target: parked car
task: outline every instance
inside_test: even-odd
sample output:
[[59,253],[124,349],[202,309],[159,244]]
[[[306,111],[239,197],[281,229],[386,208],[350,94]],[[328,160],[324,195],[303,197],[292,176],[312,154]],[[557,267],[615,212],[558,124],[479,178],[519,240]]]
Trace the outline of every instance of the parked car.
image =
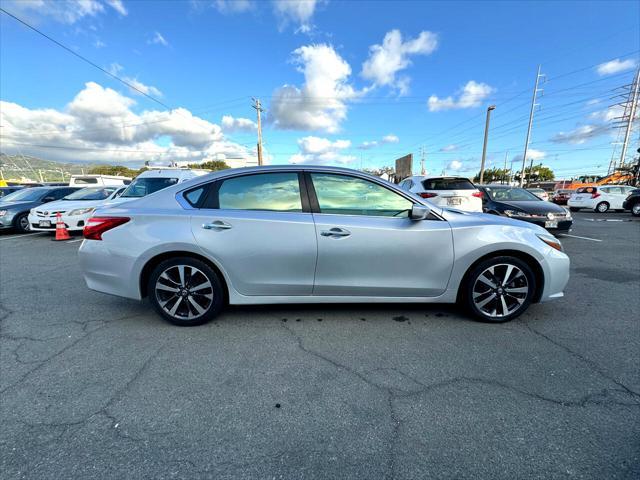
[[21,233],[29,231],[30,227],[28,216],[30,210],[43,204],[58,200],[79,189],[79,187],[33,187],[19,190],[0,199],[0,229],[14,229]]
[[95,187],[83,188],[66,196],[59,201],[53,202],[31,209],[28,218],[31,230],[38,231],[55,231],[56,227],[57,214],[61,213],[61,219],[69,231],[78,231],[83,229],[86,222],[97,208],[106,203],[116,198],[126,189],[125,185],[120,187],[110,186],[108,187]]
[[131,178],[129,177],[113,175],[87,174],[85,175],[72,175],[69,182],[69,186],[79,186],[83,187],[96,186],[116,186],[127,185],[131,183]]
[[516,187],[496,185],[478,186],[483,193],[483,208],[485,212],[497,215],[501,215],[538,225],[548,230],[559,231],[567,231],[571,229],[573,220],[571,214],[563,207],[544,201],[526,189]]
[[614,210],[622,210],[624,201],[629,194],[635,187],[624,185],[607,185],[603,186],[591,186],[578,188],[568,201],[568,205],[571,211],[577,211],[583,208],[589,209],[599,213],[604,213],[611,209]]
[[21,186],[6,186],[4,187],[0,187],[0,199],[1,199],[6,196],[23,188],[25,188]]
[[460,209],[460,210],[482,212],[482,206],[481,194],[479,191],[469,179],[462,177],[437,177],[413,176],[405,179],[399,184],[400,188],[414,193],[423,198],[429,199],[431,203],[443,207],[450,207]]
[[210,173],[206,170],[177,168],[153,168],[155,169],[145,171],[136,177],[119,197],[109,202],[111,204],[120,203],[134,199],[140,198],[168,187],[191,179],[200,176]]
[[569,275],[569,261],[557,239],[539,226],[506,218],[439,207],[375,176],[343,168],[302,166],[264,166],[215,172],[114,207],[99,209],[85,227],[79,258],[85,281],[90,289],[133,299],[148,297],[161,316],[178,325],[197,325],[213,319],[226,304],[315,303],[351,302],[446,303],[460,302],[482,321],[499,322],[515,319],[533,303],[562,297]]
[[631,190],[629,194],[624,201],[622,206],[624,210],[630,210],[633,216],[640,216],[640,188],[636,188]]
[[565,189],[561,189],[555,191],[552,196],[552,202],[558,205],[567,205],[568,200],[573,192],[573,190]]
[[549,201],[549,196],[547,192],[541,188],[527,188],[527,191],[534,194],[535,195],[542,200],[547,201]]

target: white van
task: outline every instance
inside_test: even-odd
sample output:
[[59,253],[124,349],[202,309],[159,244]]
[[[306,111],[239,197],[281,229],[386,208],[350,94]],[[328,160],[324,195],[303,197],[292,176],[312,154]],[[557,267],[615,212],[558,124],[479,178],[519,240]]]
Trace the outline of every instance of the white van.
[[126,185],[131,182],[131,178],[129,177],[111,175],[89,174],[84,175],[72,175],[68,186],[92,187],[109,186],[117,186]]
[[120,196],[109,203],[109,205],[113,205],[145,196],[175,184],[183,182],[199,176],[205,175],[212,172],[205,170],[193,169],[170,167],[154,167],[153,169],[145,171],[136,177]]

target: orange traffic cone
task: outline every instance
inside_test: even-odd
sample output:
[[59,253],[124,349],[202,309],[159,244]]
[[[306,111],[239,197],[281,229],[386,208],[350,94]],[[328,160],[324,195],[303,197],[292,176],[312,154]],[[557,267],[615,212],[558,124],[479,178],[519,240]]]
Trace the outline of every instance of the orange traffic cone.
[[63,221],[62,220],[60,211],[56,215],[56,233],[54,241],[69,240],[71,238]]

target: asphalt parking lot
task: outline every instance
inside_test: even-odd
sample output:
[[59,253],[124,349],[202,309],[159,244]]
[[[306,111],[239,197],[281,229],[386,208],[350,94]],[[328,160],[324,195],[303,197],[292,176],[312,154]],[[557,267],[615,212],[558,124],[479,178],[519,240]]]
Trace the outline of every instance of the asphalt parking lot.
[[0,235],[0,300],[2,305],[0,339],[0,470],[4,479],[29,478],[341,479],[505,478],[640,478],[640,221],[627,213],[598,214],[579,212],[571,236],[561,239],[572,260],[572,276],[563,300],[534,306],[519,319],[503,325],[477,324],[448,306],[361,305],[230,308],[214,323],[194,328],[177,328],[163,322],[147,305],[88,291],[80,275],[76,254],[81,239],[54,243],[48,234]]

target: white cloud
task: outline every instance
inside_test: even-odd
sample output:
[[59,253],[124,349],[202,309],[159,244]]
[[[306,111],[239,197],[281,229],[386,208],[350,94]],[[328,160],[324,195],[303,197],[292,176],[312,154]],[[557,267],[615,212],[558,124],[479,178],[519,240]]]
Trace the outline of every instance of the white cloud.
[[[226,14],[240,13],[248,11],[254,8],[255,3],[249,0],[215,0],[212,2],[212,6],[221,13]],[[196,2],[196,5],[200,2]]]
[[123,66],[119,64],[114,62],[115,63],[111,63],[107,68],[107,71],[113,75],[118,75],[124,68]]
[[301,88],[291,85],[285,85],[274,92],[269,111],[269,119],[277,129],[319,130],[331,133],[338,131],[341,122],[346,118],[347,112],[346,101],[353,99],[359,95],[348,82],[351,71],[349,64],[328,44],[302,46],[293,52],[293,63],[297,65],[297,70],[304,74],[305,81]]
[[153,34],[155,35],[146,42],[149,44],[156,44],[164,46],[168,46],[169,44],[168,42],[160,32],[157,31]]
[[603,122],[609,122],[620,117],[624,115],[624,105],[614,105],[605,109],[593,112],[588,117],[593,120],[597,120]]
[[279,21],[279,27],[282,31],[290,22],[298,26],[298,31],[305,33],[311,31],[313,27],[311,20],[317,5],[322,2],[315,0],[273,0],[273,9],[275,14]]
[[162,96],[162,92],[157,88],[153,86],[147,85],[141,82],[135,78],[128,77],[124,77],[123,80],[130,84],[135,89],[131,89],[133,94],[138,94],[143,93],[147,95],[154,96]]
[[384,144],[397,143],[399,142],[399,137],[393,134],[388,135],[384,136],[379,140],[367,141],[362,142],[357,148],[363,150],[367,150]]
[[461,161],[457,160],[452,160],[446,167],[447,171],[448,170],[458,171],[462,169],[463,165],[463,163]]
[[430,96],[428,100],[428,107],[431,112],[443,110],[472,108],[479,106],[491,93],[496,92],[494,88],[484,83],[479,83],[471,80],[460,89],[457,93],[457,98],[450,96],[444,98],[440,98],[435,95]]
[[603,124],[598,125],[586,125],[580,126],[568,132],[560,132],[549,139],[555,143],[573,144],[575,145],[584,143],[591,139],[604,134],[610,131],[610,126]]
[[628,59],[623,61],[619,59],[616,59],[611,61],[600,64],[596,68],[597,73],[602,76],[616,74],[628,70],[633,69],[636,65],[636,61],[632,59]]
[[297,164],[335,165],[346,164],[356,160],[355,156],[342,153],[344,150],[350,148],[351,144],[350,140],[338,140],[332,141],[328,139],[312,136],[307,136],[298,140],[298,144],[300,152],[291,156],[288,163]]
[[[533,160],[534,161],[542,160],[546,157],[546,153],[542,151],[534,149],[528,149],[527,152],[527,161]],[[514,156],[512,160],[522,162],[523,154],[519,154],[515,156]]]
[[121,15],[124,16],[128,15],[128,11],[127,10],[124,6],[122,0],[107,0],[107,3],[115,10]]
[[94,43],[94,47],[97,48],[104,48],[106,45],[106,43],[105,43],[99,39],[95,39],[97,40]]
[[444,152],[449,152],[454,151],[458,149],[458,145],[452,144],[451,144],[441,148],[439,151]]
[[239,131],[252,132],[257,130],[257,126],[256,122],[246,118],[239,118],[227,115],[222,117],[221,125],[224,131],[229,132]]
[[370,47],[370,55],[363,65],[361,75],[366,79],[371,81],[377,86],[389,86],[398,90],[400,94],[408,93],[409,78],[405,76],[398,78],[397,73],[405,69],[411,65],[410,55],[427,55],[433,52],[438,46],[438,39],[436,34],[428,31],[422,31],[418,37],[403,42],[401,32],[397,30],[391,30],[385,35],[382,45],[374,45]]
[[[135,100],[112,89],[103,87],[95,82],[89,82],[62,111],[51,109],[29,109],[10,102],[0,101],[0,122],[3,126],[2,133],[3,150],[9,153],[20,152],[54,160],[107,162],[112,163],[154,161],[197,161],[219,157],[255,159],[255,152],[224,137],[221,127],[196,116],[182,107],[169,111],[150,111],[134,112]],[[157,143],[162,138],[162,145]]]
[[41,18],[49,18],[60,23],[73,24],[85,17],[94,17],[104,11],[104,5],[97,0],[59,0],[55,1],[37,0],[11,0],[4,3],[9,6],[11,11],[20,14],[24,14],[30,17]]

